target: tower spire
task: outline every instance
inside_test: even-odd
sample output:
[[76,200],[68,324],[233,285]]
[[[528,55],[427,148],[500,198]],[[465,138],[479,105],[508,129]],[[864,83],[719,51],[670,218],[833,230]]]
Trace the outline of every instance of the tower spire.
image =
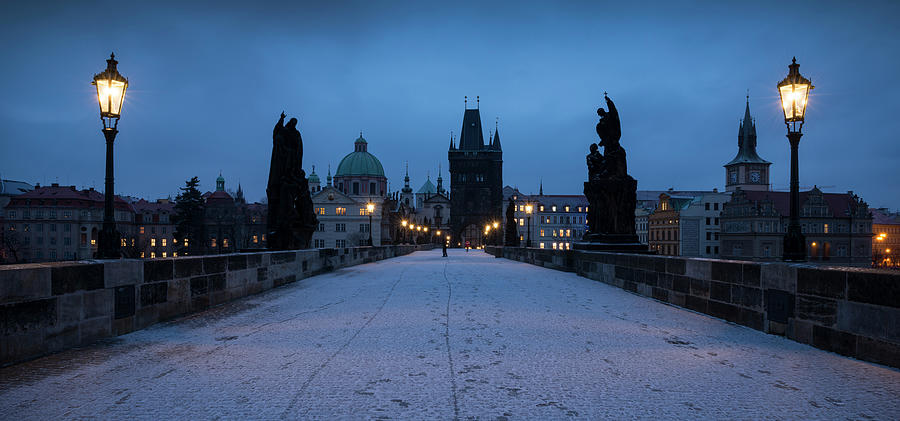
[[542,181],[542,177],[540,180],[539,192],[539,196],[543,196]]

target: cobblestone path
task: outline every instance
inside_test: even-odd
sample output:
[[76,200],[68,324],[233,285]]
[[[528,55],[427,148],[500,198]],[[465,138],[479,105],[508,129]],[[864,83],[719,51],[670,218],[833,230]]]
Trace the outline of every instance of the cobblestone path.
[[900,371],[850,359],[682,309],[676,308],[571,274],[495,258],[481,252],[452,250],[449,259],[436,250],[336,271],[91,346],[0,369],[0,413],[3,419],[472,419],[900,419]]

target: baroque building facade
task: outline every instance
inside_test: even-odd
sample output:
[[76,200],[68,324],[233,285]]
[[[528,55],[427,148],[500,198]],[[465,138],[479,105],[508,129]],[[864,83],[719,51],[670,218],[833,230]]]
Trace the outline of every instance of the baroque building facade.
[[[872,217],[865,202],[853,193],[824,193],[815,187],[809,191],[800,193],[800,205],[799,214],[802,232],[806,236],[808,261],[812,263],[855,266],[870,266],[872,254]],[[728,259],[763,261],[778,261],[783,253],[783,240],[789,221],[790,192],[748,191],[737,189],[722,214],[721,257]]]

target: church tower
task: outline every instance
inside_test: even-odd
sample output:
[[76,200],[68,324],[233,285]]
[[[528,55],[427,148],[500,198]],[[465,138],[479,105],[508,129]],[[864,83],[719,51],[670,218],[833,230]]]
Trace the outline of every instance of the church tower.
[[761,158],[756,152],[757,140],[755,122],[751,116],[749,106],[749,96],[748,94],[744,117],[739,127],[738,140],[739,149],[737,155],[728,163],[724,165],[726,172],[726,191],[733,191],[739,188],[743,190],[768,191],[771,185],[769,174],[769,168],[771,163]]
[[468,240],[474,248],[484,244],[483,230],[486,225],[491,225],[495,222],[503,223],[502,168],[502,152],[499,131],[495,131],[490,143],[486,145],[484,141],[479,107],[470,110],[466,105],[464,112],[462,127],[459,137],[458,146],[452,143],[448,152],[450,179],[450,206],[451,210],[450,221],[451,234],[455,240],[463,245]]

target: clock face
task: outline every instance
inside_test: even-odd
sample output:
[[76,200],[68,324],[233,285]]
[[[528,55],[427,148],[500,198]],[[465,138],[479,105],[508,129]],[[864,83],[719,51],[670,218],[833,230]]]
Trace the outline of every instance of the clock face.
[[750,181],[754,183],[756,183],[760,182],[760,173],[757,171],[755,171],[750,173]]
[[730,180],[732,183],[736,183],[737,181],[737,173],[735,172],[731,172],[730,175]]

